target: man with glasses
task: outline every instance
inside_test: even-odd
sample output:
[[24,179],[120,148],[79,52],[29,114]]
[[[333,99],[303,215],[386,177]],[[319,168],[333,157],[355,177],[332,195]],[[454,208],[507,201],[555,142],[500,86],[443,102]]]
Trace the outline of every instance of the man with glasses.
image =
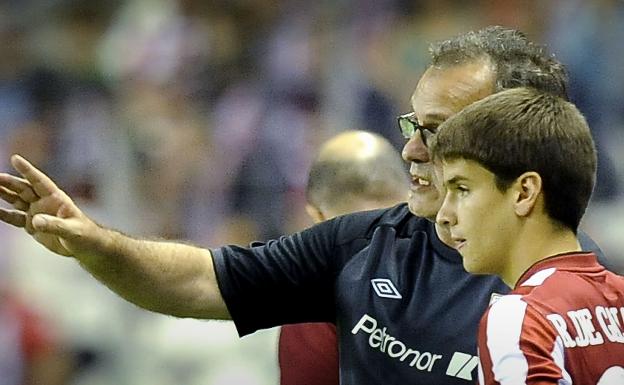
[[420,131],[421,138],[425,146],[428,146],[428,139],[433,136],[436,132],[436,128],[426,127],[420,126],[417,120],[416,112],[412,112],[399,116],[397,119],[398,125],[401,132],[404,138],[408,140],[412,138],[416,132],[416,131]]
[[[546,54],[520,32],[492,26],[477,32],[470,32],[432,46],[432,63],[421,78],[411,99],[414,114],[400,118],[400,126],[407,140],[401,155],[410,165],[411,181],[408,202],[388,209],[351,214],[328,220],[296,234],[246,248],[229,246],[207,250],[189,245],[132,238],[94,223],[46,176],[22,158],[14,156],[11,163],[23,178],[0,174],[0,195],[16,210],[0,210],[0,220],[25,228],[35,239],[56,253],[76,258],[82,266],[124,298],[147,309],[182,317],[233,319],[241,335],[282,324],[306,322],[334,322],[337,326],[340,345],[340,379],[342,384],[468,384],[476,380],[476,331],[479,319],[493,294],[509,290],[497,277],[466,274],[446,228],[433,225],[445,192],[436,177],[425,141],[439,124],[468,105],[500,90],[527,86],[566,97],[567,76],[561,64]],[[596,250],[595,245],[582,238],[584,250]]]

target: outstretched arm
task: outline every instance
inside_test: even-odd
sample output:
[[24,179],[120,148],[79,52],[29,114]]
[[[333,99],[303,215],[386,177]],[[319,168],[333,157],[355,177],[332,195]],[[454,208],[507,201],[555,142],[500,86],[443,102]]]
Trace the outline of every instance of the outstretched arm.
[[218,288],[211,255],[208,250],[184,244],[136,239],[99,225],[84,214],[64,191],[58,188],[52,180],[22,157],[15,155],[11,158],[12,165],[22,178],[0,172],[0,197],[13,206],[13,210],[0,208],[0,220],[20,228],[24,228],[34,239],[53,252],[62,255],[76,258],[85,269],[125,299],[149,310],[183,317],[229,319],[229,314]]

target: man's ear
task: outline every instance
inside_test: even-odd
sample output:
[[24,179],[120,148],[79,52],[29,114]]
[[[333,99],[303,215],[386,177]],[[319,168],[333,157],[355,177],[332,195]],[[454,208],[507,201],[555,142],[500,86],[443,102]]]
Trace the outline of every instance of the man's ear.
[[327,219],[323,213],[320,209],[314,206],[309,203],[305,204],[305,209],[308,215],[310,216],[314,223],[318,223],[322,222]]
[[514,207],[516,214],[523,217],[528,216],[534,209],[540,199],[542,192],[542,180],[540,175],[536,172],[530,171],[532,172],[526,172],[519,176],[514,183],[514,187],[516,190],[516,201]]

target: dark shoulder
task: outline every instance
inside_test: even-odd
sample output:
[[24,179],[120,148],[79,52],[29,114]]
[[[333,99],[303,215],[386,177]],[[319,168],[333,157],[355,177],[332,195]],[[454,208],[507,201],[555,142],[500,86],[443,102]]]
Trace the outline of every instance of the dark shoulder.
[[428,221],[426,219],[414,216],[410,211],[406,203],[402,203],[389,208],[358,212],[345,215],[336,218],[337,243],[345,243],[357,238],[362,238],[369,239],[377,228],[384,226],[393,228],[398,237],[410,237],[414,231],[425,230]]
[[610,270],[615,271],[609,260],[604,253],[600,247],[588,234],[581,230],[579,230],[577,236],[581,246],[582,250],[591,252],[595,253],[597,257],[599,262]]

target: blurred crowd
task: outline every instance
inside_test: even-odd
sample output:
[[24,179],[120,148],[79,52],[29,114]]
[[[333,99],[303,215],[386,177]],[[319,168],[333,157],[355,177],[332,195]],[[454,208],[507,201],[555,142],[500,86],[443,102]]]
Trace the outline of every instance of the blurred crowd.
[[[303,194],[308,167],[320,142],[346,129],[363,129],[382,134],[399,148],[402,142],[394,117],[410,110],[409,97],[428,60],[427,43],[491,24],[517,27],[544,45],[566,64],[570,75],[572,99],[587,117],[600,150],[598,184],[583,227],[612,258],[613,268],[624,272],[624,203],[622,191],[624,168],[624,2],[619,0],[410,0],[346,0],[324,1],[282,0],[7,0],[0,2],[0,168],[9,171],[8,155],[19,152],[52,176],[98,221],[132,234],[186,240],[205,246],[265,240],[312,224],[304,217]],[[22,385],[44,372],[49,384],[276,384],[275,336],[270,332],[237,340],[231,323],[178,320],[141,311],[117,298],[81,270],[74,261],[52,256],[21,234],[2,225],[0,239],[0,385]]]

